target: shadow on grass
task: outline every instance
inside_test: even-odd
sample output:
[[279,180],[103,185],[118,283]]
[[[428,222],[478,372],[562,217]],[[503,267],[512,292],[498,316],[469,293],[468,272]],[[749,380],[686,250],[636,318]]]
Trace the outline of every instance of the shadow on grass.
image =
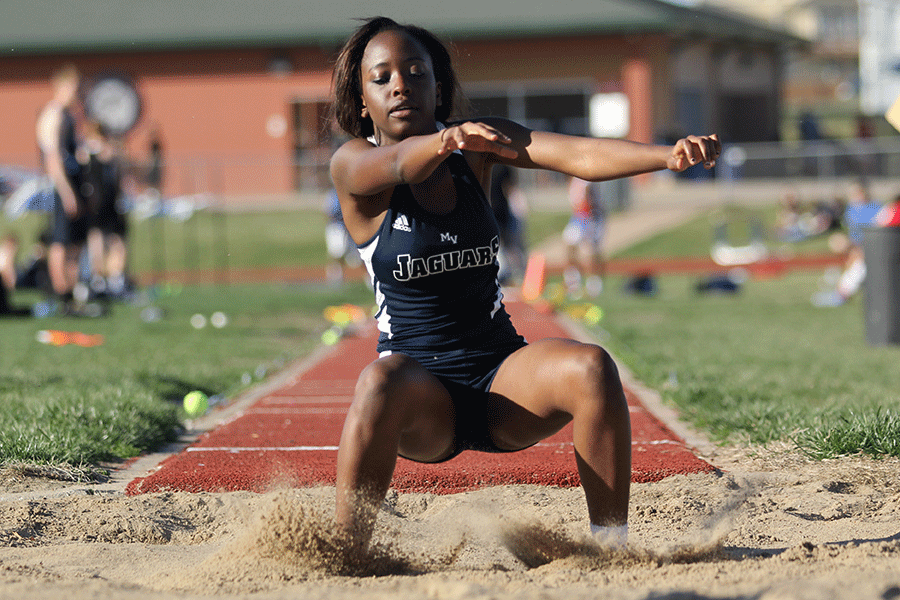
[[176,404],[180,404],[186,394],[192,391],[198,390],[209,396],[215,395],[218,391],[208,387],[196,384],[180,378],[169,376],[144,372],[136,375],[136,379],[140,384],[148,389],[153,395],[162,400]]

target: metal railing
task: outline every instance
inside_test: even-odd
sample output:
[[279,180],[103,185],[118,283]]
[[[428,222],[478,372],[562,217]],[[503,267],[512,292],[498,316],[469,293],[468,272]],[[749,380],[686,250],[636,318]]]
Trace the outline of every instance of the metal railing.
[[[836,184],[864,176],[876,186],[900,186],[900,136],[852,140],[824,140],[820,141],[731,144],[726,141],[723,156],[712,174],[697,167],[677,176],[665,173],[654,175],[654,180],[670,178],[679,183],[703,183],[741,198],[743,190],[753,190],[768,184],[778,187],[792,185],[834,190]],[[165,167],[169,197],[203,196],[219,207],[226,210],[261,209],[296,206],[320,208],[330,185],[328,174],[328,155],[296,157],[276,155],[238,155],[204,154],[188,156],[176,155],[168,157]],[[555,173],[519,170],[520,184],[529,196],[536,198],[547,198],[562,209],[567,207],[563,193],[567,178]],[[616,208],[625,209],[629,202],[627,195],[641,196],[642,182],[629,182],[620,186],[607,186],[611,195],[624,196],[615,198],[613,204]],[[281,192],[267,192],[253,189],[252,182],[272,179],[275,173],[282,179]],[[15,168],[15,161],[0,158],[0,165]],[[649,186],[655,194],[659,186]],[[34,166],[26,169],[35,173]]]
[[727,144],[723,154],[719,176],[728,179],[801,179],[805,178],[830,179],[852,177],[865,177],[871,179],[900,178],[900,136],[848,140],[824,140],[803,142]]

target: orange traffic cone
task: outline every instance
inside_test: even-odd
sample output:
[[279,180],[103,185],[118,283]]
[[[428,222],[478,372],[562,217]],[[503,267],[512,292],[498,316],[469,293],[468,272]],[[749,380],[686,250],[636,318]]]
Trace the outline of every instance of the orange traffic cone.
[[60,346],[68,344],[73,344],[84,347],[91,347],[99,345],[104,342],[104,336],[97,334],[87,334],[80,332],[69,332],[57,330],[42,330],[37,333],[36,338],[39,342],[50,345],[56,346]]
[[545,257],[542,253],[532,253],[529,258],[522,284],[522,297],[525,302],[533,302],[537,300],[543,292],[545,281],[546,262]]

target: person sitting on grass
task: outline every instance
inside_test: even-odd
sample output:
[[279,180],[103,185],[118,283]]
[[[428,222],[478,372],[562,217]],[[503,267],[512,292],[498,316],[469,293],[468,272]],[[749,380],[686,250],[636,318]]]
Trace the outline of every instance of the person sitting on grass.
[[0,243],[0,309],[0,314],[19,316],[24,316],[31,313],[30,309],[12,306],[11,300],[16,290],[30,289],[48,293],[52,289],[50,279],[47,261],[47,248],[50,242],[51,236],[49,230],[41,232],[32,248],[30,255],[22,265],[17,263],[20,246],[19,237],[14,233],[7,233]]
[[864,282],[867,272],[863,247],[863,239],[866,228],[876,224],[876,218],[883,207],[872,198],[867,182],[862,178],[851,183],[848,198],[848,205],[845,211],[845,218],[847,229],[847,256],[844,267],[833,290],[827,290],[813,294],[812,303],[818,307],[837,307],[846,303],[859,292]]
[[486,194],[494,164],[551,170],[592,182],[667,169],[678,172],[700,162],[711,169],[722,150],[717,136],[689,136],[668,147],[618,140],[568,136],[533,130],[503,118],[453,119],[458,82],[446,47],[428,30],[378,17],[367,20],[344,45],[334,69],[335,118],[350,139],[334,153],[330,169],[348,232],[359,248],[376,295],[379,357],[361,372],[339,444],[336,490],[336,523],[353,549],[368,546],[379,507],[389,488],[398,456],[424,463],[446,462],[463,451],[510,452],[527,448],[573,422],[576,462],[595,535],[622,544],[626,538],[631,472],[631,441],[629,412],[616,364],[601,346],[564,339],[546,339],[529,343],[517,333],[503,304],[498,275],[499,234]]

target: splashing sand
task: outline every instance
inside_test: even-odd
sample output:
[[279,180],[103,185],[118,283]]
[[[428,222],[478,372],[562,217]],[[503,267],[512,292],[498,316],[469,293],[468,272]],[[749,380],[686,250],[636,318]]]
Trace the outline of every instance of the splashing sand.
[[629,544],[622,552],[603,549],[590,540],[582,490],[534,486],[502,486],[448,496],[390,493],[381,513],[370,550],[354,555],[333,532],[334,488],[290,489],[258,494],[240,492],[216,494],[159,493],[133,497],[85,492],[84,486],[20,496],[1,490],[0,509],[0,599],[41,600],[48,598],[130,600],[182,600],[213,596],[220,599],[285,600],[299,597],[326,600],[434,599],[439,600],[580,600],[601,596],[615,600],[709,598],[881,600],[900,596],[900,461],[856,459],[813,463],[789,454],[735,454],[714,457],[728,473],[679,476],[633,487]]

